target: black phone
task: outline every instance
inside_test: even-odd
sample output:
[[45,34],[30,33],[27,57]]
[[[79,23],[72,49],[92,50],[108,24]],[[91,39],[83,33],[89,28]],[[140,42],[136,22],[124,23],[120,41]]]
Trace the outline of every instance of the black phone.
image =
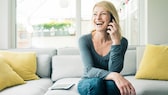
[[113,15],[111,13],[110,17],[111,15],[111,19],[110,22],[112,22],[113,18],[115,20]]
[[[110,17],[111,16],[110,22],[113,22],[114,17],[111,13]],[[108,27],[107,30],[110,30]]]

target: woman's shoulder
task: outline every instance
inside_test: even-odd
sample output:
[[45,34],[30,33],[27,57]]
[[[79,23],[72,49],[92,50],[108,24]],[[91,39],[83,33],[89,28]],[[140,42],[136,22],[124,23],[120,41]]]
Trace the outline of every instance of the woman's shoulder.
[[79,46],[82,47],[86,47],[86,46],[89,47],[87,46],[91,46],[92,42],[91,41],[91,34],[85,34],[81,36],[80,37],[78,41]]
[[81,36],[80,35],[79,41],[89,41],[87,40],[91,39],[91,34],[85,34]]

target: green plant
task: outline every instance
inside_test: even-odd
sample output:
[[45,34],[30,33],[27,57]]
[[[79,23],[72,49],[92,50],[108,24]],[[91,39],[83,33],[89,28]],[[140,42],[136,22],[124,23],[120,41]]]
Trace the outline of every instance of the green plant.
[[62,29],[70,27],[72,25],[71,22],[65,21],[61,22],[57,22],[53,21],[55,22],[51,22],[39,24],[33,26],[34,28],[37,27],[37,29],[45,29],[50,30],[51,28],[58,29]]

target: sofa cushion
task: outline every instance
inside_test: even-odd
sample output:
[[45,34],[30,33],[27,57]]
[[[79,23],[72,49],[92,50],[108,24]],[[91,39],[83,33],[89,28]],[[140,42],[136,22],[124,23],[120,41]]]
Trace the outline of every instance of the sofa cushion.
[[19,52],[5,51],[0,51],[0,53],[4,58],[7,62],[17,74],[25,80],[26,80],[38,79],[38,76],[34,73],[36,73],[36,56],[35,52],[21,52],[23,53]]
[[37,66],[37,74],[41,77],[48,77],[52,74],[50,74],[51,72],[50,73],[51,66],[50,68],[51,57],[47,54],[40,54],[42,55],[38,55],[37,58],[38,63]]
[[122,72],[121,70],[121,74],[125,76],[130,75],[134,75],[136,72],[136,47],[131,46],[133,47],[129,46],[125,54],[124,62],[124,66]]
[[143,57],[140,64],[139,70],[137,72],[135,77],[138,78],[149,79],[153,79],[168,80],[168,72],[167,74],[168,66],[168,46],[158,45],[147,45],[145,49]]
[[34,48],[26,49],[24,48],[20,49],[16,48],[18,49],[7,49],[10,51],[25,52],[36,52],[37,57],[36,55],[37,61],[37,69],[36,74],[40,77],[42,78],[47,77],[51,77],[51,67],[52,59],[51,61],[52,57],[53,56],[57,54],[57,50],[54,48]]
[[55,81],[62,78],[67,78],[67,77],[71,78],[76,77],[81,77],[83,74],[83,65],[81,60],[80,55],[56,55],[58,56],[53,56],[52,61],[52,71],[53,69],[52,75],[51,77],[53,81]]
[[51,77],[52,69],[51,64],[52,66],[52,56],[56,55],[57,54],[57,50],[53,48],[47,48],[43,49],[31,49],[37,53],[37,64],[38,62],[37,67],[37,75],[38,75],[43,78],[47,77]]
[[139,66],[141,62],[145,49],[145,46],[140,46],[136,47],[136,72],[139,68]]
[[82,79],[80,78],[65,78],[61,79],[55,82],[53,85],[62,84],[76,84],[69,89],[67,90],[52,90],[49,88],[45,95],[79,95],[77,88],[78,84],[78,82]]
[[9,87],[21,84],[25,83],[23,79],[14,71],[13,70],[3,58],[3,57],[0,56],[0,91],[8,87]]
[[[136,73],[136,46],[128,46],[128,48],[125,54],[124,65],[123,70],[121,72],[122,75],[132,75]],[[79,55],[80,53],[78,48],[73,47],[70,47],[66,48],[59,48],[57,54],[60,55]]]
[[131,82],[131,83],[134,87],[136,91],[136,95],[168,95],[168,81],[158,80],[152,80],[140,79],[136,79],[135,76],[125,76],[126,79]]
[[22,85],[18,85],[14,87],[8,88],[0,92],[0,95],[44,95],[45,93],[48,89],[53,84],[51,79],[49,78],[41,78],[37,80],[34,80],[26,81],[26,84]]
[[80,53],[78,48],[76,47],[67,47],[65,48],[58,48],[57,55],[79,55]]

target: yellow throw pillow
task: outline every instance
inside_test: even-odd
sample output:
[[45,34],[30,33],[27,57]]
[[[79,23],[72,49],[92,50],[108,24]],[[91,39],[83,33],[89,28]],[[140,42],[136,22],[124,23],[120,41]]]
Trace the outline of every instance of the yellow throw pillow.
[[31,80],[40,78],[36,75],[36,68],[37,68],[36,64],[37,66],[36,61],[36,53],[34,52],[20,52],[4,51],[0,51],[0,54],[3,55],[8,64],[10,65],[17,74],[25,80]]
[[143,57],[142,58],[139,68],[135,76],[135,78],[140,79],[149,79],[164,80],[168,80],[168,72],[167,74],[168,68],[168,46],[158,45],[150,45],[150,44],[146,46]]
[[23,79],[15,72],[13,70],[6,62],[1,56],[0,59],[0,91],[8,87],[9,87],[21,84],[25,83]]

